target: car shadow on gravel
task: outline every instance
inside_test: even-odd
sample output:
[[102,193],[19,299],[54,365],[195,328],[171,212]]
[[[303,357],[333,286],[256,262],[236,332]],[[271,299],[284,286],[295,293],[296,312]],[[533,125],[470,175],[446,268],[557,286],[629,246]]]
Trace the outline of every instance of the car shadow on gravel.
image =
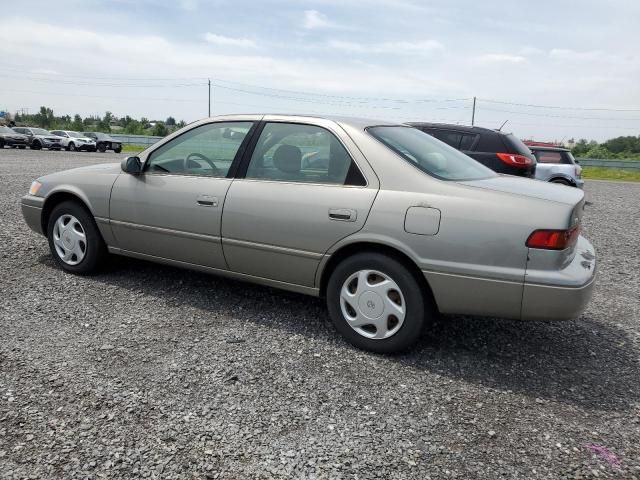
[[[523,322],[484,318],[452,316],[443,317],[432,325],[415,348],[407,353],[386,358],[414,368],[498,390],[522,394],[539,402],[556,401],[573,404],[584,408],[604,410],[625,410],[640,399],[640,356],[626,332],[602,318],[593,318],[588,315],[578,320],[566,322]],[[285,330],[291,334],[301,334],[340,342],[339,335],[330,325],[323,301],[312,297],[122,257],[114,257],[105,271],[91,278],[95,281],[133,291],[140,295],[153,297],[164,305],[194,307],[205,313],[238,317],[240,311],[244,321]],[[57,268],[49,255],[39,258],[40,263],[51,268]],[[353,348],[344,343],[345,350]]]

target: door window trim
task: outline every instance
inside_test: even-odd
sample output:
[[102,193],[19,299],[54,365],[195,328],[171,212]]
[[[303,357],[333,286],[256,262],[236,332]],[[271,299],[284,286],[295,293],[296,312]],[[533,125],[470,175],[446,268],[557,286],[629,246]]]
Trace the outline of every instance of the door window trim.
[[[216,120],[218,121],[207,122],[186,130],[178,135],[163,143],[157,146],[146,155],[141,175],[150,175],[192,177],[214,179],[232,179],[244,154],[249,143],[253,138],[256,132],[257,127],[260,122],[257,120]],[[148,172],[151,159],[154,153],[161,148],[195,129],[203,127],[223,123],[253,123],[240,145],[225,176],[216,177],[216,176],[193,175],[175,172]]]
[[[237,167],[234,178],[249,181],[277,183],[281,184],[286,183],[301,185],[308,185],[323,186],[357,188],[368,188],[370,184],[369,180],[360,167],[351,152],[338,135],[326,127],[315,124],[300,121],[278,120],[259,120],[260,124],[253,135],[250,143]],[[351,161],[351,165],[354,165],[364,180],[365,185],[353,185],[330,183],[319,183],[303,182],[292,180],[277,180],[265,178],[246,178],[249,165],[259,139],[265,127],[268,123],[273,123],[308,126],[315,127],[324,130],[334,137],[344,149]]]

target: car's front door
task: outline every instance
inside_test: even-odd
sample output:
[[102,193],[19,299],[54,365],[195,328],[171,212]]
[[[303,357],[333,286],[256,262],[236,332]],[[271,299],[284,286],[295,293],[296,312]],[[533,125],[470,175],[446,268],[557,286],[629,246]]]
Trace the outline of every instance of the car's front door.
[[228,192],[223,214],[222,231],[224,253],[230,270],[250,275],[313,288],[315,274],[320,261],[327,250],[339,240],[360,230],[363,226],[378,190],[377,180],[373,178],[368,182],[344,144],[350,144],[352,154],[358,153],[344,132],[331,131],[327,125],[275,122],[266,122],[258,138],[248,163],[241,167],[240,178],[234,180]]
[[254,123],[247,121],[209,123],[193,128],[159,147],[147,157],[141,175],[122,174],[118,177],[112,190],[110,205],[110,218],[113,232],[120,250],[199,265],[221,269],[227,269],[222,251],[220,235],[221,216],[224,200],[232,180],[228,176],[233,163],[240,154],[243,144],[249,139]]

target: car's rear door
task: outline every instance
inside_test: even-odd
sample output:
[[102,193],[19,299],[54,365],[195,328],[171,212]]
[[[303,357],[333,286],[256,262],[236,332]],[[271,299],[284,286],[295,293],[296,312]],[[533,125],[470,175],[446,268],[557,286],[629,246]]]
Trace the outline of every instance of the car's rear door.
[[233,167],[242,155],[242,151],[252,133],[255,121],[226,121],[209,123],[198,126],[169,141],[150,153],[145,160],[143,173],[139,175],[121,174],[112,188],[110,207],[110,221],[118,246],[124,253],[128,252],[221,269],[226,269],[220,237],[221,215],[226,195],[232,180]]
[[316,270],[325,252],[337,241],[358,231],[363,227],[378,190],[378,181],[373,174],[365,175],[361,167],[366,161],[353,142],[334,122],[310,119],[308,123],[265,117],[252,149],[248,151],[238,178],[234,180],[228,192],[223,214],[222,235],[224,254],[231,271],[313,288]]

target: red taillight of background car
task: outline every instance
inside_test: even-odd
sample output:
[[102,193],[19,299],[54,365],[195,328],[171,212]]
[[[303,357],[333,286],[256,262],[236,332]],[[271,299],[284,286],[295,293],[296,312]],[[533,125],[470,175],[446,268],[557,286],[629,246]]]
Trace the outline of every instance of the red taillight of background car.
[[526,244],[527,247],[532,248],[552,250],[563,250],[570,247],[576,243],[580,233],[580,226],[576,226],[567,230],[536,230],[529,235]]
[[500,160],[509,165],[518,168],[527,168],[533,165],[534,161],[530,158],[524,155],[508,153],[496,153],[496,154]]

